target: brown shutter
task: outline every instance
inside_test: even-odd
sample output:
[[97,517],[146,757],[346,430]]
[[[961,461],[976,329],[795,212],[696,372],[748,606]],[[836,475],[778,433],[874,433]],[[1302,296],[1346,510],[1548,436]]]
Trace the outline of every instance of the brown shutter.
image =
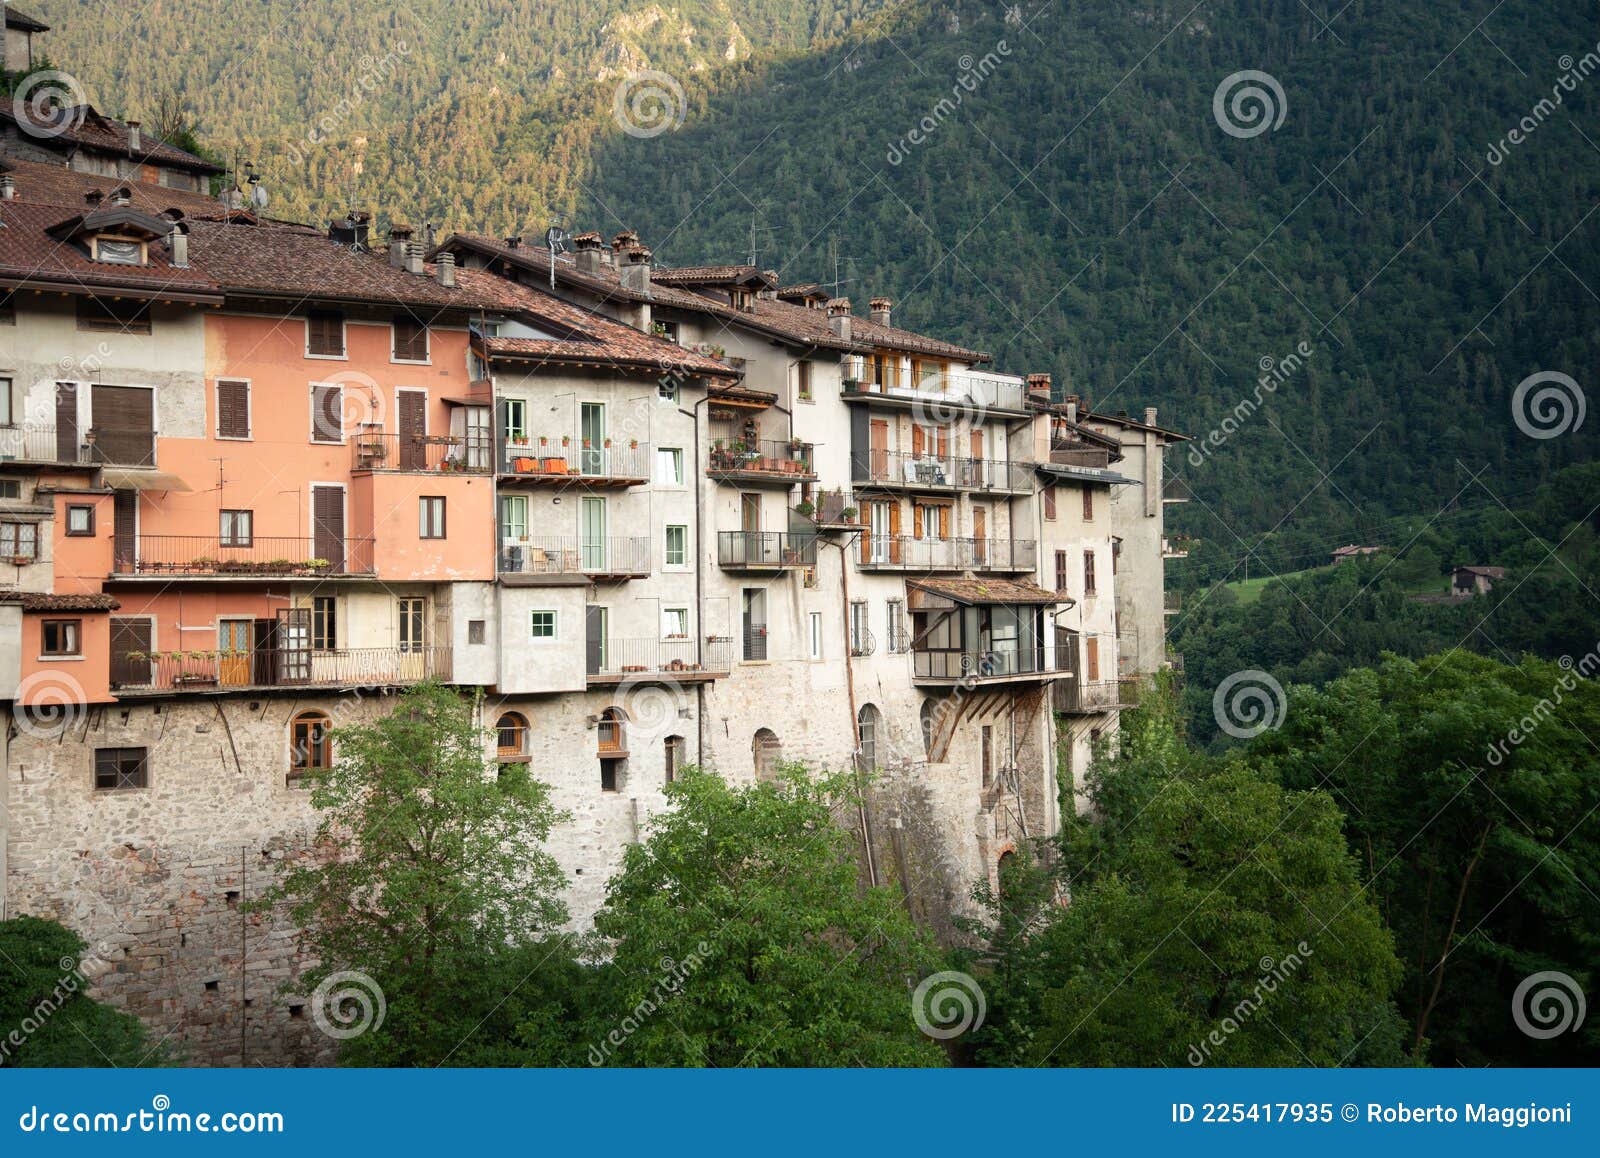
[[96,455],[100,461],[125,465],[149,466],[154,464],[153,399],[155,391],[145,388],[103,385],[93,385],[91,389],[91,428],[94,432]]
[[307,318],[307,349],[310,354],[330,356],[342,356],[345,352],[342,314],[332,311],[311,311]]
[[949,452],[948,441],[948,429],[944,427],[940,427],[936,429],[936,452],[938,457],[942,459],[948,457]]
[[1086,551],[1084,555],[1085,577],[1085,595],[1093,595],[1096,589],[1095,574],[1095,557],[1093,551]]
[[1055,555],[1055,588],[1058,593],[1065,593],[1068,589],[1068,553],[1064,550],[1056,550]]
[[396,317],[393,322],[393,359],[401,361],[426,361],[428,356],[427,327],[412,317]]
[[938,537],[942,540],[948,540],[950,536],[950,522],[951,508],[947,506],[938,506]]
[[1094,493],[1091,487],[1085,486],[1082,488],[1083,516],[1084,521],[1092,521],[1094,517]]
[[1091,635],[1085,639],[1086,655],[1086,681],[1091,683],[1098,682],[1100,677],[1099,670],[1099,656],[1098,637]]
[[889,533],[890,537],[890,562],[897,564],[901,561],[901,507],[899,502],[895,500],[890,507]]
[[406,390],[398,392],[398,425],[400,469],[405,470],[421,470],[426,468],[426,449],[423,442],[426,431],[426,395],[417,390]]
[[913,520],[913,537],[920,540],[923,536],[923,529],[922,504],[913,499],[911,508]]
[[343,572],[345,564],[344,489],[340,486],[315,486],[312,491],[313,505],[314,550],[317,558],[329,560],[332,573]]
[[1052,484],[1044,487],[1042,492],[1044,516],[1045,520],[1054,520],[1056,516],[1056,487]]
[[250,437],[249,420],[249,383],[241,381],[219,380],[217,384],[217,437],[245,439]]
[[143,653],[147,658],[152,649],[151,621],[146,618],[129,618],[111,617],[110,624],[111,658],[110,677],[113,686],[141,685],[150,683],[150,662],[148,658],[140,659],[130,658],[129,653]]
[[912,432],[912,452],[914,457],[920,457],[925,453],[926,439],[924,429],[919,425],[913,423]]
[[313,413],[311,442],[332,443],[341,441],[343,436],[342,423],[343,410],[342,387],[335,385],[318,385],[313,387]]
[[858,515],[865,529],[859,537],[861,562],[865,564],[871,561],[871,541],[873,534],[872,514],[873,504],[868,502],[862,502]]
[[138,495],[136,491],[118,490],[113,495],[113,517],[114,567],[118,572],[129,571],[135,567],[137,555],[137,539],[136,535]]
[[970,432],[969,445],[971,458],[975,460],[981,460],[984,456],[982,431],[974,429]]
[[56,384],[55,410],[56,432],[56,461],[67,462],[78,462],[80,447],[80,437],[78,421],[78,386],[74,383],[62,382]]

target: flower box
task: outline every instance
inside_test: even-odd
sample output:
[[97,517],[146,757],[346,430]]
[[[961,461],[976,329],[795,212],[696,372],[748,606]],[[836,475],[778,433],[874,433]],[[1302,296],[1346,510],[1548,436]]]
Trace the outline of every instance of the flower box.
[[516,473],[532,473],[534,469],[535,460],[530,457],[522,456],[513,459],[513,466]]
[[563,475],[568,473],[568,465],[565,459],[561,457],[551,456],[541,459],[542,472],[548,474]]

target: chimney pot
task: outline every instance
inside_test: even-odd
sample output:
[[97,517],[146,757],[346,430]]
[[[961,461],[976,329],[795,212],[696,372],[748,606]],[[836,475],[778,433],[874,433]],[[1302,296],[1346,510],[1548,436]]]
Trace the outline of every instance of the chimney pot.
[[826,307],[829,324],[835,335],[847,342],[852,341],[852,322],[851,303],[848,298],[835,298],[829,300]]
[[420,275],[424,274],[423,247],[420,241],[414,240],[408,242],[406,248],[406,270],[413,274]]
[[126,121],[128,132],[129,150],[131,154],[136,154],[142,150],[141,122],[134,120]]
[[188,236],[187,227],[180,223],[175,223],[168,237],[168,245],[172,266],[185,269],[189,266],[188,247]]
[[438,282],[442,287],[453,288],[456,284],[455,274],[456,270],[455,257],[453,253],[446,252],[438,255],[436,259],[436,274]]
[[16,187],[14,179],[9,174],[0,176],[0,200],[14,200],[16,196]]
[[603,263],[603,241],[597,233],[587,232],[572,238],[575,265],[579,272],[594,275],[598,273]]
[[1043,404],[1048,404],[1051,398],[1052,382],[1051,375],[1046,373],[1036,373],[1027,375],[1027,386],[1029,399]]
[[873,323],[886,327],[891,325],[892,298],[884,297],[875,297],[870,300],[870,318]]
[[623,286],[638,293],[648,293],[651,283],[651,264],[652,252],[646,247],[636,243],[623,250],[623,263],[620,270],[620,276]]
[[510,235],[505,238],[505,244],[507,248],[514,249],[520,248],[522,240],[521,235]]
[[404,268],[406,264],[406,248],[412,237],[413,231],[409,225],[401,224],[393,224],[389,231],[388,255],[390,264],[397,268]]
[[98,206],[103,199],[103,194],[100,190],[92,189],[85,193],[84,198],[86,204],[92,207]]
[[1146,425],[1155,426],[1157,422],[1157,408],[1152,406],[1144,409],[1144,421]]

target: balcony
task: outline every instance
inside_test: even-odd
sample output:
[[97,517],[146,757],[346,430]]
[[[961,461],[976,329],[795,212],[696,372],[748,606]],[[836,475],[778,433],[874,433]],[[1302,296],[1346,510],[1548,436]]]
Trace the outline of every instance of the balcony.
[[161,652],[146,656],[136,651],[114,658],[111,685],[118,696],[155,695],[182,692],[223,692],[278,689],[380,687],[407,685],[434,678],[448,680],[451,675],[451,651],[449,647],[425,647],[410,649],[393,648],[307,649],[263,648],[238,652],[216,651]]
[[725,677],[731,669],[733,642],[725,638],[707,638],[701,649],[693,639],[609,639],[599,646],[591,645],[587,660],[587,681],[589,686],[642,683],[684,683],[703,682]]
[[1032,573],[1037,567],[1037,543],[1031,540],[957,538],[943,539],[871,534],[862,537],[858,565],[863,571],[971,571],[983,573]]
[[1165,615],[1171,615],[1178,614],[1182,608],[1182,592],[1166,588],[1163,592],[1163,611]]
[[717,439],[708,453],[706,474],[710,479],[747,485],[788,487],[801,482],[816,481],[817,476],[811,461],[812,448],[810,444],[795,441],[769,440],[727,440]]
[[814,566],[816,562],[816,538],[814,534],[765,531],[730,531],[718,533],[718,565],[726,570],[749,571],[783,570]]
[[763,622],[750,622],[745,625],[741,634],[741,660],[748,662],[765,661],[768,657],[768,626]]
[[1032,493],[1033,481],[1029,465],[1023,463],[933,454],[858,449],[852,453],[852,473],[856,486],[885,489],[949,492],[965,490],[1018,494]]
[[877,643],[874,634],[867,628],[852,628],[850,633],[849,646],[850,656],[858,658],[871,656],[875,652]]
[[502,486],[539,486],[559,489],[576,486],[588,488],[610,487],[619,488],[647,484],[651,477],[650,449],[632,438],[623,444],[605,440],[598,448],[567,436],[532,436],[508,441],[500,448],[499,470]]
[[62,445],[55,426],[26,423],[0,425],[0,463],[19,463],[91,465],[97,463],[92,446],[79,444],[75,436],[70,438],[70,445]]
[[1162,502],[1170,504],[1191,502],[1193,498],[1192,490],[1188,483],[1182,479],[1174,476],[1169,476],[1162,480]]
[[499,576],[510,585],[536,586],[544,582],[554,583],[575,580],[604,582],[648,577],[651,570],[650,541],[649,537],[618,537],[588,538],[577,536],[530,536],[515,543],[501,546],[499,562]]
[[469,439],[455,436],[407,436],[378,432],[356,434],[351,441],[353,471],[493,474],[490,440],[486,437]]
[[917,649],[913,651],[913,679],[919,683],[975,683],[1042,680],[1068,673],[1062,657],[1054,657],[1043,647],[1023,647],[1014,649],[994,649],[979,651],[933,650]]
[[112,578],[168,581],[186,579],[252,580],[262,578],[300,578],[316,580],[374,575],[372,538],[256,537],[242,544],[213,537],[173,535],[146,535],[137,537],[134,557],[114,556]]
[[1052,689],[1052,705],[1055,711],[1071,714],[1097,714],[1135,705],[1127,701],[1121,681],[1111,680],[1080,681],[1073,679],[1056,683]]
[[1110,450],[1103,448],[1090,447],[1077,442],[1070,441],[1052,440],[1049,460],[1052,464],[1090,469],[1107,470],[1110,466]]
[[845,401],[892,409],[911,410],[933,423],[951,422],[955,417],[993,413],[1026,417],[1025,401],[1026,387],[1022,380],[998,375],[959,373],[926,375],[919,383],[913,383],[908,375],[898,373],[898,367],[875,367],[860,359],[846,359],[842,369],[841,396]]
[[1180,559],[1187,558],[1189,554],[1188,546],[1189,540],[1185,539],[1172,539],[1162,538],[1162,558],[1167,559]]
[[827,533],[860,530],[863,525],[860,521],[859,511],[851,495],[841,489],[818,491],[810,512],[795,510],[796,515],[811,522],[819,532]]

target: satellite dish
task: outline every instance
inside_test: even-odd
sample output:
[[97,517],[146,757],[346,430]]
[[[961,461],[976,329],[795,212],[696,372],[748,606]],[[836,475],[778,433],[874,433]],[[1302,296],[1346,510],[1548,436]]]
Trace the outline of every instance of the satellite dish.
[[256,185],[253,189],[251,195],[251,201],[256,210],[263,210],[267,207],[269,200],[269,196],[265,188],[260,185]]

